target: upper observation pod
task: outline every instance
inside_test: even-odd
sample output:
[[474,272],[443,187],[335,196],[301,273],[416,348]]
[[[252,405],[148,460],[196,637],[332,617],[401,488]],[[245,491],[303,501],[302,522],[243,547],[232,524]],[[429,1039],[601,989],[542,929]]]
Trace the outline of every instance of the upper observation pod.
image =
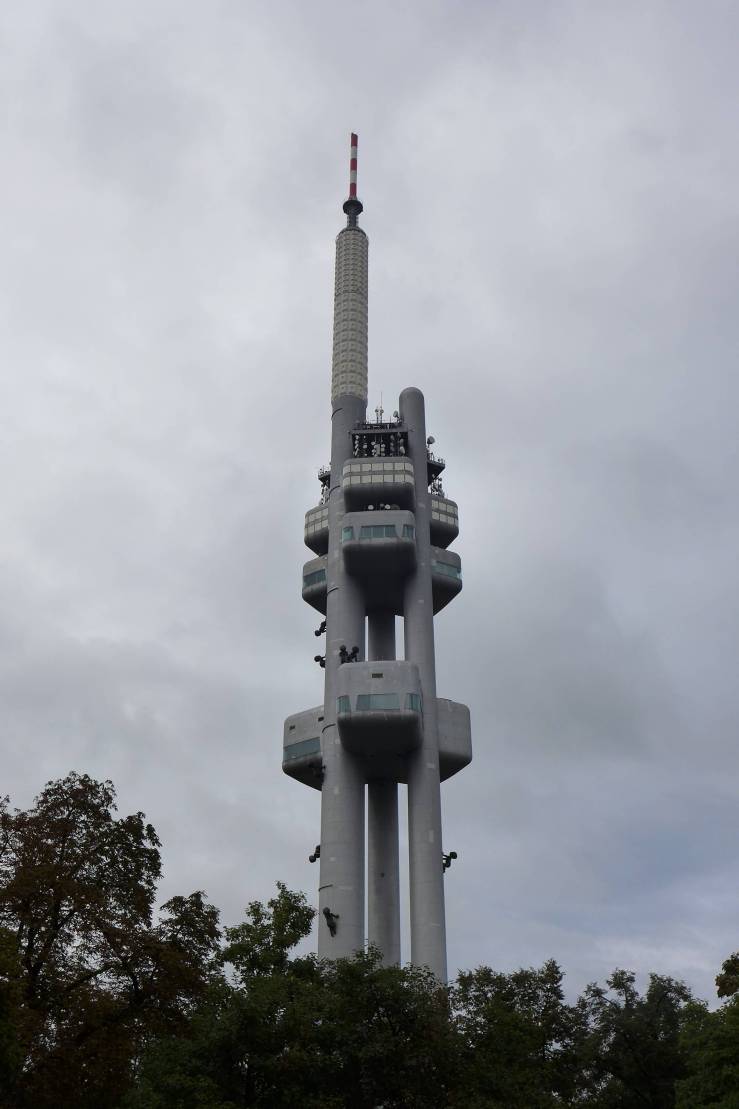
[[337,235],[336,248],[332,378],[331,396],[333,405],[341,395],[350,395],[361,398],[366,405],[368,394],[368,242],[366,234],[358,225],[358,216],[364,209],[357,195],[357,158],[358,136],[351,134],[349,197],[342,206],[347,216],[347,226]]

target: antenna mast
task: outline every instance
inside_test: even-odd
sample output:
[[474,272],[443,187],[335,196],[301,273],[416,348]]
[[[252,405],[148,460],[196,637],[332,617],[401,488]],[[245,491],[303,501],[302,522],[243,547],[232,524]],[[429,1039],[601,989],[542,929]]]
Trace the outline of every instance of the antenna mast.
[[357,195],[357,167],[358,135],[351,132],[349,189],[349,196],[343,205],[343,210],[347,215],[347,227],[357,227],[357,217],[363,210],[363,206]]

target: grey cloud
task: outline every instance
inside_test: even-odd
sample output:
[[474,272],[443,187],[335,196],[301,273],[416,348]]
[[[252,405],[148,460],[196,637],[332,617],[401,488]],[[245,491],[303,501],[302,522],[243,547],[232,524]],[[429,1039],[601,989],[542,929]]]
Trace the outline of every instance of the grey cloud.
[[157,3],[8,5],[3,8],[6,170],[0,183],[2,355],[0,669],[5,792],[24,805],[47,779],[76,767],[117,781],[122,810],[144,808],[164,839],[165,894],[203,886],[232,921],[249,898],[268,896],[276,877],[312,891],[316,876],[305,859],[318,837],[318,797],[280,775],[282,718],[321,699],[311,612],[299,600],[303,512],[317,501],[316,468],[327,459],[333,239],[340,226],[348,130],[360,131],[360,184],[370,245],[370,407],[414,383],[426,390],[430,428],[449,463],[444,485],[460,505],[464,593],[437,622],[439,691],[472,707],[474,767],[445,786],[445,840],[461,857],[446,877],[452,966],[530,964],[554,954],[570,972],[572,989],[620,964],[684,975],[707,997],[720,962],[736,945],[735,811],[737,690],[736,235],[735,12],[684,5],[463,5],[213,5]]

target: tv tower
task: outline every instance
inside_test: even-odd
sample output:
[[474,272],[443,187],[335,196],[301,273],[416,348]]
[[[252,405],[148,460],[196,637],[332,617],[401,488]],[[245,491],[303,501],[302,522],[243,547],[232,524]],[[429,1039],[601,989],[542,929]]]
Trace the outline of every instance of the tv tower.
[[[357,135],[351,134],[349,197],[342,206],[348,220],[336,239],[332,377],[331,463],[319,472],[320,504],[305,514],[305,543],[316,556],[303,565],[302,598],[324,617],[315,636],[325,635],[325,653],[315,656],[325,673],[324,704],[289,717],[284,724],[283,771],[297,780],[321,791],[321,835],[311,861],[320,860],[318,955],[331,958],[349,956],[369,942],[379,947],[387,964],[400,963],[400,923],[398,783],[407,783],[411,963],[429,967],[442,982],[446,980],[444,873],[456,853],[443,854],[440,784],[472,761],[469,708],[436,695],[434,616],[462,589],[460,556],[448,549],[458,534],[458,510],[440,486],[445,463],[430,450],[435,440],[427,436],[423,393],[406,387],[390,420],[380,406],[367,420],[368,239],[357,221],[364,208],[357,196]],[[367,821],[367,920],[365,925],[365,794]],[[397,658],[396,616],[402,624],[403,658]]]

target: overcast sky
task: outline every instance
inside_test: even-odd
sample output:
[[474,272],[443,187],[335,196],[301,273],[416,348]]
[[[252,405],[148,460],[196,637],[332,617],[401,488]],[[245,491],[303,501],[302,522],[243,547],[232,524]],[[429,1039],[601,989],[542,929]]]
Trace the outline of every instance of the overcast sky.
[[323,674],[314,663],[316,614],[300,601],[303,513],[318,502],[317,468],[328,461],[334,237],[344,222],[349,130],[360,133],[359,189],[370,246],[370,403],[392,411],[405,385],[426,392],[428,426],[446,460],[445,491],[459,503],[464,592],[436,621],[438,692],[471,706],[474,764],[443,787],[445,846],[460,855],[446,879],[450,966],[512,968],[558,958],[572,991],[620,966],[676,974],[708,998],[722,959],[739,946],[737,382],[737,5],[731,2],[494,2],[252,3],[241,0],[6,0],[0,11],[3,170],[0,174],[0,726],[3,792],[25,807],[46,781],[75,769],[116,782],[122,812],[143,809],[163,839],[164,897],[202,887],[233,923],[248,900],[269,897],[277,878],[314,896],[318,873],[306,860],[319,836],[319,795],[281,774],[282,719],[321,700]]

